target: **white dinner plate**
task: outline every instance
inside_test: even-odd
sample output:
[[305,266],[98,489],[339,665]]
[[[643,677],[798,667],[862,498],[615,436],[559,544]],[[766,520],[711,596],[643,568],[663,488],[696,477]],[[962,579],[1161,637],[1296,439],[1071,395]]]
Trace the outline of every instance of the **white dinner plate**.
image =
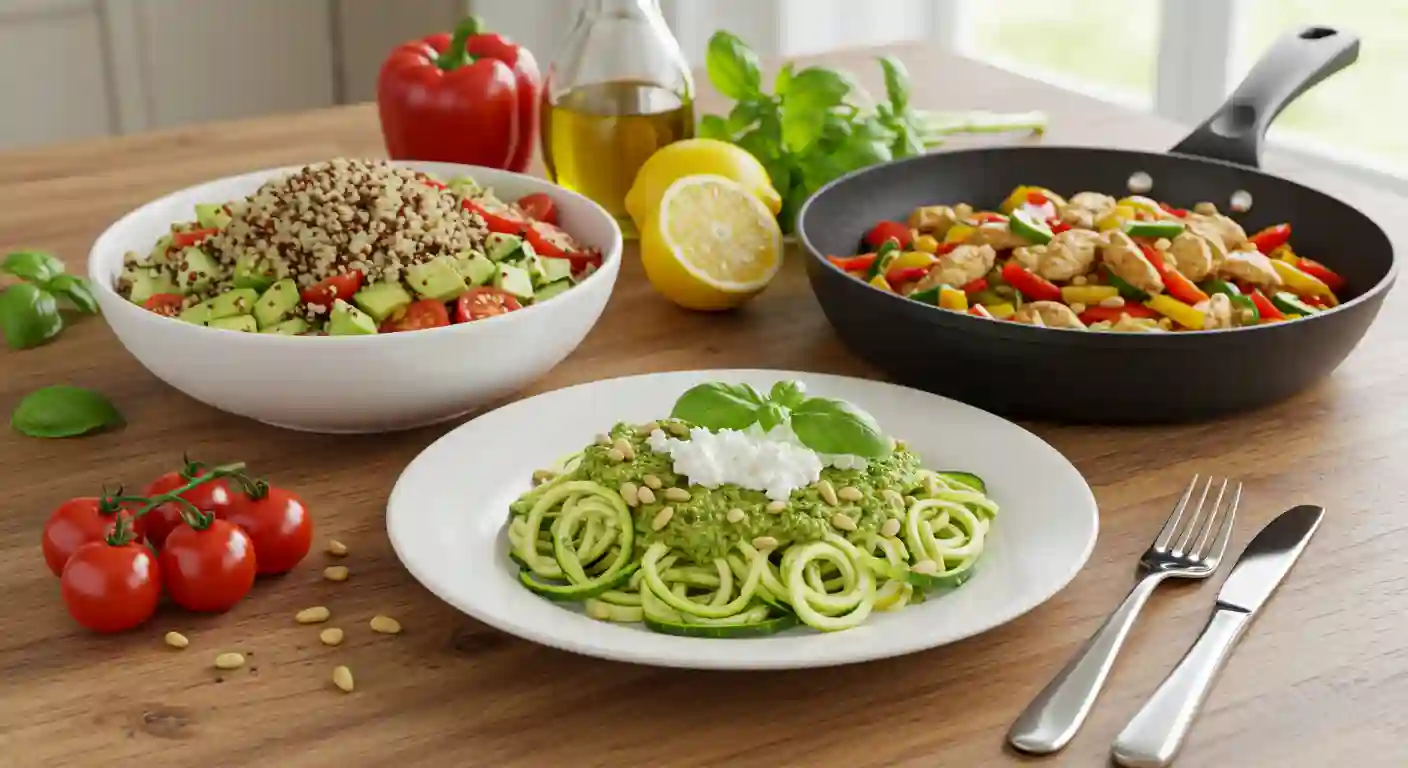
[[[430,445],[403,471],[388,501],[387,526],[393,548],[410,573],[436,595],[462,611],[498,629],[552,647],[613,660],[674,667],[720,669],[772,669],[822,667],[898,656],[957,641],[1009,622],[1046,601],[1069,583],[1089,557],[1097,536],[1098,514],[1093,494],[1077,470],[1052,447],[1017,425],[948,398],[880,382],[809,373],[753,370],[713,370],[654,374],[591,382],[521,400],[471,420]],[[764,392],[776,381],[790,378],[805,382],[808,394],[847,400],[870,412],[890,435],[907,442],[929,468],[971,471],[986,479],[989,495],[1001,506],[974,577],[960,588],[893,613],[877,612],[859,627],[831,634],[800,627],[774,636],[743,639],[689,638],[654,633],[639,625],[614,624],[585,617],[577,604],[549,602],[522,587],[508,553],[504,528],[510,502],[531,487],[531,472],[581,449],[618,421],[640,423],[668,416],[677,397],[689,387],[706,381],[748,382]]]

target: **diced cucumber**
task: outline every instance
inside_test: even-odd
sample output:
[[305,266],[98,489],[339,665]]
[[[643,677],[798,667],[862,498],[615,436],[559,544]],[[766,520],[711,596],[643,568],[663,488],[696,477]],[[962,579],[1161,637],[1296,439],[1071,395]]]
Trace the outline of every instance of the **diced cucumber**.
[[301,299],[297,284],[289,277],[276,282],[261,295],[256,303],[253,314],[260,327],[265,328],[272,327],[284,319],[299,303]]
[[525,269],[508,264],[500,263],[497,267],[497,273],[494,279],[494,287],[507,292],[522,300],[532,299],[534,295],[531,277]]
[[223,205],[212,203],[196,203],[195,208],[198,224],[201,228],[210,229],[208,228],[222,229],[231,222],[231,217],[225,210]]
[[296,317],[284,321],[269,328],[262,329],[260,333],[284,335],[298,335],[309,330],[311,326],[306,320],[300,317]]
[[140,268],[131,277],[132,286],[130,296],[130,300],[134,303],[143,305],[151,296],[166,293],[178,293],[179,289],[175,282],[163,271],[157,268]]
[[486,256],[496,262],[503,261],[518,253],[522,248],[524,241],[520,236],[502,233],[490,233],[486,239]]
[[246,253],[240,256],[236,261],[234,272],[234,287],[239,288],[250,288],[261,293],[275,282],[276,278],[273,268],[260,256]]
[[213,319],[208,323],[208,327],[226,330],[253,333],[258,332],[258,327],[257,323],[253,317],[249,315],[237,315],[229,317]]
[[547,285],[562,280],[570,280],[572,275],[572,263],[569,259],[546,257],[540,255],[538,259],[541,270],[541,281]]
[[380,323],[395,312],[409,305],[414,299],[399,283],[389,282],[379,282],[365,287],[352,296],[352,302],[373,319],[376,323]]
[[555,281],[536,289],[533,298],[534,303],[539,303],[556,296],[568,290],[572,287],[572,283],[570,279],[564,279]]
[[456,268],[460,275],[469,283],[475,286],[483,285],[491,281],[497,272],[497,266],[483,254],[475,252],[467,258],[463,256],[456,261]]
[[184,249],[181,253],[177,267],[177,281],[184,293],[198,293],[208,286],[215,277],[218,271],[215,261],[200,248],[192,246]]

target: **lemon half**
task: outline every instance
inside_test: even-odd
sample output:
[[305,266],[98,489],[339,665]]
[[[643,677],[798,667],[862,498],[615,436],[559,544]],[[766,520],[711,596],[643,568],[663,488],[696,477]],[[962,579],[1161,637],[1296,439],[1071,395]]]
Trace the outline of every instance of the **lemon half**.
[[665,190],[655,214],[641,228],[641,254],[647,276],[657,290],[680,306],[698,310],[721,310],[737,307],[764,289],[780,269],[783,254],[782,235],[771,210],[743,185],[718,175],[695,175],[678,179]]
[[642,165],[624,201],[626,209],[639,228],[655,213],[668,187],[680,178],[701,174],[715,174],[735,181],[759,198],[775,216],[781,209],[781,199],[762,164],[750,153],[738,146],[714,139],[689,139],[667,145],[656,152]]

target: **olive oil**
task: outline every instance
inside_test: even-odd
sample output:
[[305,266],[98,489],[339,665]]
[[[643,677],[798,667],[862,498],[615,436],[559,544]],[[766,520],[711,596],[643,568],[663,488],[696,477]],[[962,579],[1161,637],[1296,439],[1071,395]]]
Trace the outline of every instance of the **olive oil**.
[[585,195],[604,207],[630,230],[624,200],[640,167],[657,150],[670,143],[692,137],[694,124],[693,105],[690,96],[646,81],[618,80],[574,87],[554,97],[550,93],[542,110],[541,127],[546,168],[552,181]]

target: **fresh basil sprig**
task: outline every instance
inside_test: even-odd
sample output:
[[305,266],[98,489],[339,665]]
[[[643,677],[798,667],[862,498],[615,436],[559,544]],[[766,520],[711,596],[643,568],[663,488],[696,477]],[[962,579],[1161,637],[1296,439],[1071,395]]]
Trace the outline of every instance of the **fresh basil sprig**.
[[25,397],[16,408],[11,418],[11,425],[15,430],[32,437],[47,438],[75,437],[102,430],[123,426],[125,421],[121,414],[105,396],[91,390],[65,385],[57,385],[40,389]]
[[893,447],[892,441],[883,433],[873,417],[864,411],[844,401],[824,398],[809,398],[791,413],[792,429],[802,443],[818,453],[855,455],[867,458],[878,458],[888,455]]
[[82,314],[97,314],[98,306],[87,280],[66,273],[63,263],[50,254],[40,251],[21,251],[11,253],[0,262],[0,275],[11,275],[21,281],[0,290],[0,327],[10,348],[23,349],[43,344],[59,334],[64,326],[59,303],[60,298]]
[[743,430],[756,423],[766,432],[788,421],[803,445],[819,453],[853,455],[869,458],[884,457],[893,449],[893,443],[868,413],[847,402],[833,399],[807,397],[803,385],[795,381],[781,381],[774,384],[766,397],[749,385],[712,382],[695,386],[681,396],[672,410],[671,416],[715,431],[723,429]]
[[683,394],[677,401],[670,416],[713,430],[727,429],[742,430],[758,421],[758,411],[768,400],[748,384],[730,384],[719,382],[712,382],[695,386]]

